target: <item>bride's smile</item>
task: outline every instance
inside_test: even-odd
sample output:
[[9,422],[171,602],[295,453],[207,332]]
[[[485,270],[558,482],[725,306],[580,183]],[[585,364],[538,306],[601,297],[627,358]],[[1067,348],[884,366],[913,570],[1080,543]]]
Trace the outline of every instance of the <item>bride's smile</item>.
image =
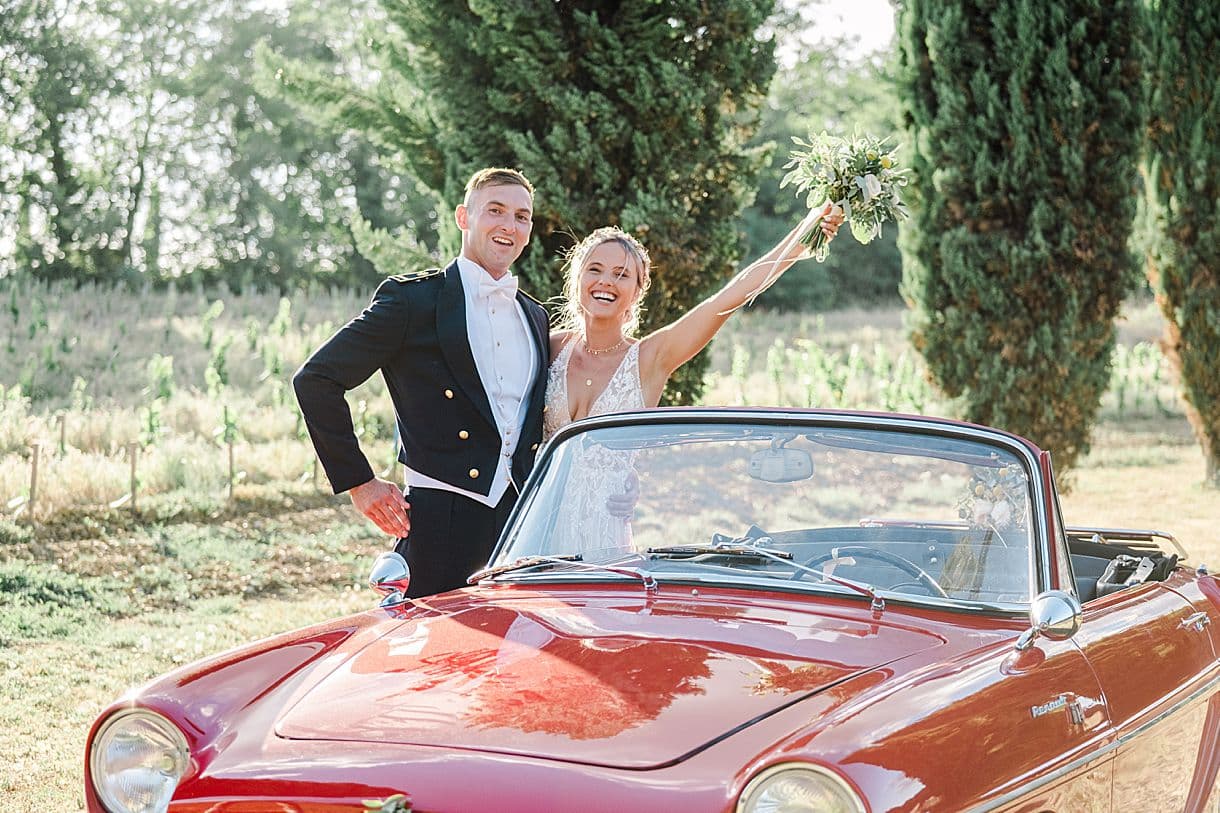
[[581,276],[582,308],[590,319],[605,319],[620,324],[640,295],[640,275],[639,262],[619,242],[609,241],[601,244],[592,250],[584,263]]

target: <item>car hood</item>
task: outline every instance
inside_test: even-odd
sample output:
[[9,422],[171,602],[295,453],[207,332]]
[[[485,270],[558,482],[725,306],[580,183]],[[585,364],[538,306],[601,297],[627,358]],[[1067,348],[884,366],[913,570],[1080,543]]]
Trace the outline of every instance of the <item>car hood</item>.
[[377,640],[357,651],[309,689],[277,722],[277,735],[296,739],[393,743],[490,751],[623,768],[649,768],[677,762],[754,721],[866,671],[943,642],[938,636],[868,612],[866,604],[810,599],[761,605],[757,595],[692,596],[679,601],[633,594],[534,593],[515,588],[484,588],[415,604]]

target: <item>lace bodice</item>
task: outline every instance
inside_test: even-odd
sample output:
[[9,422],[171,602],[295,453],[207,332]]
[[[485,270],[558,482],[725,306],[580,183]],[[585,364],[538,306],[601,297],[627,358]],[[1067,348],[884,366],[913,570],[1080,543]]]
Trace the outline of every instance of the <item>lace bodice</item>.
[[[589,416],[642,409],[645,405],[639,368],[639,342],[630,347],[604,389],[595,400],[590,409]],[[569,340],[549,369],[545,401],[547,408],[544,414],[544,438],[549,438],[558,430],[572,421],[568,395],[568,366],[577,340]]]
[[[609,449],[599,445],[587,447],[576,444],[571,447],[572,469],[577,474],[569,484],[554,525],[566,536],[563,551],[605,554],[609,551],[626,552],[633,548],[629,517],[610,514],[608,500],[630,492],[635,453]],[[604,389],[592,403],[589,416],[644,408],[644,401],[639,370],[639,343],[630,347]],[[544,438],[548,438],[572,421],[568,395],[568,367],[576,340],[565,345],[549,369],[544,417]]]

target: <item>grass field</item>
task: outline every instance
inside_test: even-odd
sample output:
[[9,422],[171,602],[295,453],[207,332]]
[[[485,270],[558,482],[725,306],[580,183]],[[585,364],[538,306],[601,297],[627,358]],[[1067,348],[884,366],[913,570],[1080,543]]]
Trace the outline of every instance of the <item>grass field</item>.
[[[109,291],[32,288],[0,284],[0,443],[0,752],[0,808],[23,811],[80,809],[84,737],[95,715],[130,686],[187,661],[261,636],[373,605],[373,595],[362,586],[369,563],[387,541],[312,476],[312,455],[284,384],[306,352],[363,305],[363,297],[320,291],[289,304],[275,296],[148,292],[125,300]],[[1064,507],[1068,523],[1162,528],[1176,533],[1196,562],[1220,563],[1213,518],[1220,516],[1220,493],[1202,488],[1203,462],[1177,400],[1171,377],[1152,344],[1161,329],[1154,307],[1131,306],[1120,328],[1122,348],[1089,452],[1075,473]],[[847,406],[949,414],[952,408],[925,383],[921,362],[906,346],[898,310],[783,316],[746,312],[733,319],[715,346],[705,403]],[[384,389],[374,380],[353,394],[361,433],[375,463],[389,466],[392,433]],[[30,442],[42,443],[42,486],[33,512],[29,511]],[[136,510],[121,498],[129,488],[131,444],[137,449],[139,500]],[[229,497],[226,436],[232,440],[240,474]]]

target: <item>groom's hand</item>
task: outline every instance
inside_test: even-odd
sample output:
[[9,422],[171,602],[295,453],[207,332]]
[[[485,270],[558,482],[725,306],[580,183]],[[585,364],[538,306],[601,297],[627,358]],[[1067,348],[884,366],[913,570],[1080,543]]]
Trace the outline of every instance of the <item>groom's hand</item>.
[[348,491],[354,506],[388,535],[398,538],[408,537],[410,529],[409,506],[401,490],[391,482],[374,477],[375,478]]

